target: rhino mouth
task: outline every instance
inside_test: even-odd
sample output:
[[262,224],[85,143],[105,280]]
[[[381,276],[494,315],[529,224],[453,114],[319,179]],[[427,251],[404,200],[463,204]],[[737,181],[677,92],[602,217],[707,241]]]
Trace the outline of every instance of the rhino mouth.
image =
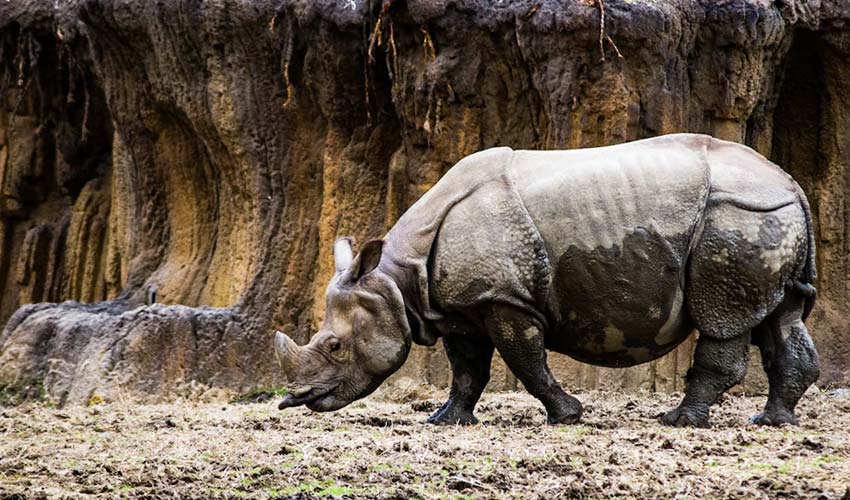
[[336,386],[326,388],[309,388],[291,392],[285,396],[278,406],[278,409],[282,410],[288,408],[304,405],[312,406],[328,396],[336,389]]

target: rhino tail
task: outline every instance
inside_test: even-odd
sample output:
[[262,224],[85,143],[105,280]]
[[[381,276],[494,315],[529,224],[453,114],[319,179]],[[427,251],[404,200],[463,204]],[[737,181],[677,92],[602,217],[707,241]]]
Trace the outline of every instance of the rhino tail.
[[817,295],[817,290],[813,284],[817,276],[815,238],[810,206],[807,197],[799,185],[795,183],[799,202],[803,211],[806,225],[807,241],[807,252],[806,259],[801,274],[793,283],[793,288],[799,293],[805,297],[805,302],[802,320],[805,321],[808,317],[814,305]]

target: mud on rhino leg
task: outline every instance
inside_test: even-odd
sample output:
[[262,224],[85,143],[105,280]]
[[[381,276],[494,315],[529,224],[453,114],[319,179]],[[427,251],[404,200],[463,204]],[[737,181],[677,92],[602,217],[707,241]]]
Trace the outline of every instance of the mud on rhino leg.
[[687,374],[685,395],[680,405],[662,416],[662,423],[673,426],[685,426],[708,427],[709,407],[714,404],[725,391],[743,380],[747,370],[748,358],[749,334],[742,335],[728,339],[720,340],[701,334],[697,341],[692,365]]
[[443,337],[442,341],[452,370],[452,382],[448,400],[428,419],[428,423],[436,424],[461,425],[474,424],[478,422],[473,413],[474,408],[489,380],[490,374],[490,367],[494,346],[490,339],[486,336],[456,334]]
[[795,292],[789,290],[788,294],[777,310],[765,319],[753,332],[753,343],[759,347],[761,353],[763,366],[769,381],[769,393],[767,402],[763,412],[753,417],[750,422],[765,425],[798,424],[794,411],[798,402],[809,386],[815,382],[819,376],[818,356],[811,338],[802,320],[805,299]]
[[485,321],[485,326],[499,353],[509,368],[531,394],[542,402],[547,411],[547,422],[551,424],[569,424],[578,422],[583,411],[579,400],[567,394],[557,382],[548,367],[542,326],[533,316],[514,307],[505,305],[493,305],[487,315]]

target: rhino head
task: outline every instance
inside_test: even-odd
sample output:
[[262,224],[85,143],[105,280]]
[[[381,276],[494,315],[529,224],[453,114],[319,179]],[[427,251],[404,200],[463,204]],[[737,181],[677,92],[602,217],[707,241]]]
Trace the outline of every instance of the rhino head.
[[288,394],[279,405],[280,409],[303,405],[315,411],[333,411],[370,394],[390,375],[400,368],[408,356],[411,345],[411,332],[406,316],[401,292],[396,283],[380,266],[384,242],[377,240],[370,241],[364,245],[360,253],[354,258],[349,238],[341,238],[334,245],[335,273],[326,290],[326,312],[322,326],[307,345],[301,346],[283,333],[276,331],[274,343],[277,357],[288,383]]

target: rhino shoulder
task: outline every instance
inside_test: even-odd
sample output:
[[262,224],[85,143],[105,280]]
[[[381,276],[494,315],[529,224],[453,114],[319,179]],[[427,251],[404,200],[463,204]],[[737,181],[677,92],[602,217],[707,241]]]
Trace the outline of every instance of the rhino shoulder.
[[510,176],[506,173],[482,186],[472,195],[457,204],[445,217],[436,240],[429,271],[435,304],[443,311],[462,311],[488,303],[509,303],[539,316],[545,307],[550,280],[549,263],[544,241],[518,194]]
[[427,192],[406,211],[385,237],[384,253],[386,264],[403,294],[407,312],[420,326],[420,338],[416,342],[430,346],[437,340],[433,334],[428,333],[430,323],[441,320],[443,315],[439,307],[432,303],[432,291],[433,279],[429,264],[433,261],[437,236],[443,227],[447,216],[466,200],[478,197],[482,188],[504,185],[505,173],[514,151],[508,147],[495,147],[478,152],[461,159]]

